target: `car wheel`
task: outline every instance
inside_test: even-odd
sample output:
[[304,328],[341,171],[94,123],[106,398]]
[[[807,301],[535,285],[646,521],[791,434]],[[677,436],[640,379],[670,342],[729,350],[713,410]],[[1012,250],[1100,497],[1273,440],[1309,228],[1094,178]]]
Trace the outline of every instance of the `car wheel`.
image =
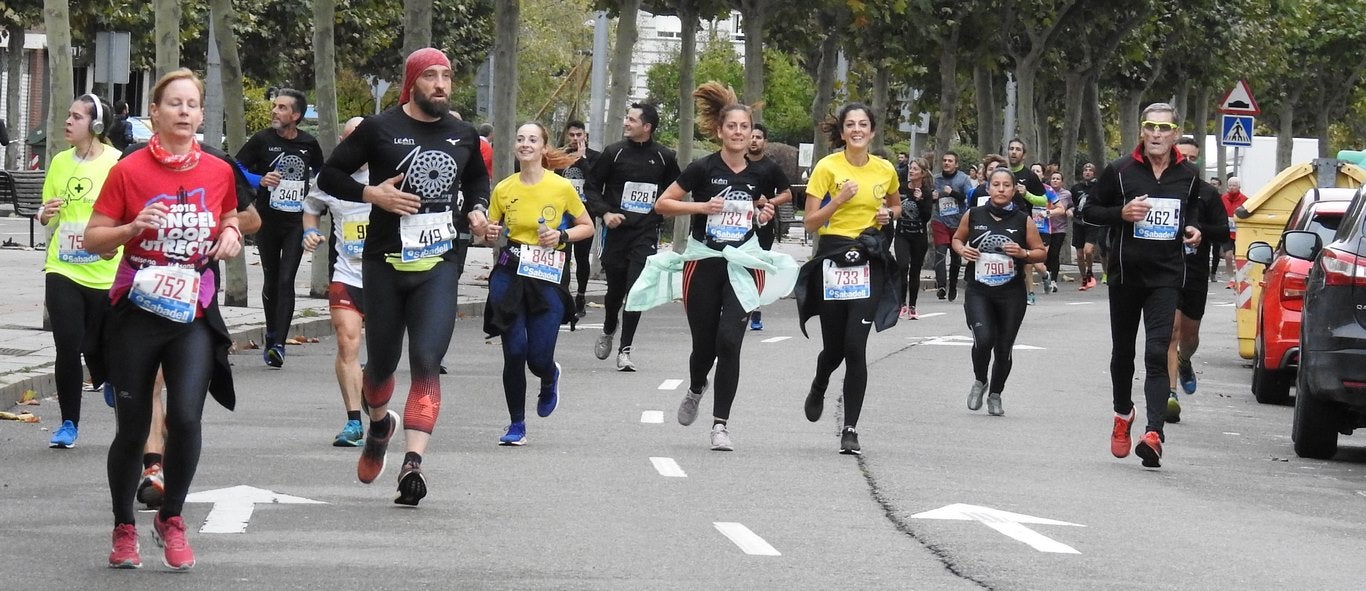
[[1301,372],[1297,378],[1297,389],[1292,428],[1292,438],[1296,454],[1301,458],[1330,459],[1335,455],[1337,448],[1337,432],[1334,420],[1333,405],[1315,397],[1307,386],[1305,374]]
[[1254,365],[1251,389],[1258,403],[1282,405],[1287,404],[1289,399],[1290,376],[1288,371],[1284,370],[1279,371],[1266,369],[1263,359],[1263,355],[1259,350],[1254,356]]

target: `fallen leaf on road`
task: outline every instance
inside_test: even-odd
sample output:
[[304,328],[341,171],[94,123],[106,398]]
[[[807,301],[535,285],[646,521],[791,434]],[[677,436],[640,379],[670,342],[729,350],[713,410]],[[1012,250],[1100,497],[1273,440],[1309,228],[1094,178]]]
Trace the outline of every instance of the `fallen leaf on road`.
[[28,412],[15,413],[0,411],[0,420],[12,420],[27,423],[39,423],[40,421],[39,417]]
[[19,403],[23,405],[37,405],[41,403],[38,400],[38,393],[34,390],[30,389],[23,392],[20,397]]

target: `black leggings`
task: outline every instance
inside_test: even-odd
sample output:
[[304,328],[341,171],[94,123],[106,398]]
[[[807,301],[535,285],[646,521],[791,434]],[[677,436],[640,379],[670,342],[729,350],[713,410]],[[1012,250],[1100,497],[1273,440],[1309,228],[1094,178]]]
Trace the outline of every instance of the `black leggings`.
[[1109,287],[1109,296],[1113,349],[1110,363],[1114,411],[1119,414],[1126,414],[1133,408],[1132,385],[1135,366],[1135,343],[1141,316],[1145,329],[1144,363],[1145,369],[1144,391],[1147,408],[1147,430],[1162,433],[1169,390],[1167,358],[1175,313],[1180,295],[1180,288],[1170,287],[1157,288],[1128,286],[1113,282]]
[[[572,243],[571,248],[572,252],[568,262],[569,270],[573,272],[574,277],[577,281],[577,291],[571,292],[581,296],[585,294],[591,273],[591,268],[590,264],[593,239],[589,238]],[[564,285],[569,288],[570,273],[566,271]]]
[[636,261],[633,257],[624,263],[617,262],[609,265],[604,262],[603,268],[607,282],[607,292],[605,296],[605,317],[603,330],[604,334],[613,334],[616,330],[618,322],[618,313],[621,312],[622,333],[618,351],[631,346],[641,317],[641,312],[621,311],[626,297],[631,287],[643,271],[644,260]]
[[1052,233],[1047,235],[1047,257],[1045,263],[1046,269],[1051,280],[1056,282],[1059,276],[1060,266],[1060,257],[1062,250],[1066,248],[1069,244],[1066,233]]
[[[956,252],[952,252],[949,244],[935,245],[935,262],[936,286],[941,289],[946,288],[956,292],[956,287],[958,280],[961,264],[961,258]],[[948,276],[946,279],[946,263]]]
[[58,273],[46,273],[45,300],[51,323],[56,355],[55,364],[55,377],[61,418],[79,426],[82,397],[82,380],[81,357],[83,353],[94,385],[98,386],[107,380],[107,364],[99,341],[104,320],[109,310],[108,291],[83,286]]
[[1027,308],[1023,283],[995,290],[968,288],[965,294],[964,308],[967,324],[973,334],[973,344],[971,352],[975,381],[988,383],[988,368],[994,353],[995,364],[991,368],[988,393],[1002,393],[1013,364],[1012,351]]
[[929,246],[926,234],[905,234],[897,233],[894,239],[894,253],[898,266],[901,282],[898,302],[912,307],[916,306],[920,289],[920,273],[923,266],[924,259],[928,252]]
[[457,314],[457,289],[460,273],[456,262],[443,260],[430,270],[417,272],[398,271],[387,262],[366,259],[363,263],[367,363],[363,371],[362,390],[365,404],[372,409],[388,406],[394,390],[394,374],[403,352],[402,346],[406,329],[411,376],[410,388],[403,416],[403,429],[431,433],[438,418],[441,399],[439,376],[441,362],[449,346]]
[[878,264],[871,264],[871,297],[857,300],[821,301],[819,311],[823,346],[817,360],[817,367],[813,385],[822,389],[828,384],[831,374],[844,362],[845,368],[843,389],[844,407],[844,422],[846,426],[855,427],[860,416],[867,385],[867,366],[866,345],[876,310],[876,304],[881,296],[880,290],[886,271]]
[[[689,362],[690,378],[690,390],[700,392],[714,363],[716,370],[713,405],[713,415],[716,419],[727,420],[737,391],[740,371],[740,357],[748,316],[738,300],[728,278],[728,262],[720,257],[686,262],[683,273],[683,302],[692,338],[692,349]],[[760,271],[752,271],[757,285],[761,288],[764,274]]]
[[110,313],[106,344],[110,362],[110,378],[117,391],[116,404],[117,431],[108,451],[107,472],[116,524],[135,523],[134,502],[143,467],[142,458],[152,419],[153,387],[158,367],[162,368],[165,380],[166,442],[163,458],[165,485],[163,502],[160,512],[163,520],[181,514],[184,500],[196,472],[201,450],[201,418],[215,361],[213,331],[203,317],[189,324],[182,324],[142,311],[125,302]]
[[256,236],[263,274],[262,291],[262,301],[266,322],[266,346],[283,344],[287,338],[295,308],[295,282],[303,252],[302,243],[303,225],[283,223],[264,223]]

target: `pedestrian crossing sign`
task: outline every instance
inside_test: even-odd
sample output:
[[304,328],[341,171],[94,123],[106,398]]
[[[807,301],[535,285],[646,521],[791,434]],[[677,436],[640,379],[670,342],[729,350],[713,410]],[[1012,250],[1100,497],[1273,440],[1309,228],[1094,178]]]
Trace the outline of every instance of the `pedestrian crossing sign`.
[[1222,118],[1221,133],[1221,144],[1227,147],[1252,147],[1254,117],[1247,115],[1237,115],[1223,114]]

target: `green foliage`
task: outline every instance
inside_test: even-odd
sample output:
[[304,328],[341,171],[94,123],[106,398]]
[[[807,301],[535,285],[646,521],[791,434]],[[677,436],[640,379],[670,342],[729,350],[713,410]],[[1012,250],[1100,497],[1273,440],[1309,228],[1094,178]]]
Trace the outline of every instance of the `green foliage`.
[[815,84],[792,56],[773,49],[765,49],[766,69],[764,123],[769,129],[770,140],[794,145],[810,141],[813,132],[810,121],[810,106],[814,98]]
[[244,124],[248,136],[269,126],[271,119],[271,102],[265,99],[266,85],[259,84],[252,79],[244,79]]
[[[679,55],[676,50],[670,58],[651,67],[647,74],[648,100],[658,105],[660,113],[660,123],[655,138],[666,145],[677,145],[680,136],[697,137],[697,130],[691,130],[689,134],[681,133],[678,128],[679,106]],[[695,80],[699,83],[714,80],[730,86],[739,94],[743,84],[743,67],[736,51],[729,41],[712,38],[699,45],[695,69]]]

